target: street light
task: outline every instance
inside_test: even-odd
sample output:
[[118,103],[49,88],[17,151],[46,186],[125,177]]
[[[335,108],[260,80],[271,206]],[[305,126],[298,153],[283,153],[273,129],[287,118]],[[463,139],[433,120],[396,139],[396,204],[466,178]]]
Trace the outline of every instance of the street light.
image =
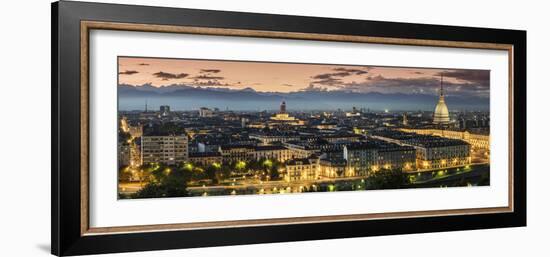
[[237,169],[241,170],[246,168],[246,162],[242,161],[238,161],[235,167]]
[[269,168],[271,168],[273,164],[271,160],[270,159],[266,159],[263,163],[263,165]]
[[184,166],[184,168],[190,171],[193,169],[193,165],[190,163],[186,163]]

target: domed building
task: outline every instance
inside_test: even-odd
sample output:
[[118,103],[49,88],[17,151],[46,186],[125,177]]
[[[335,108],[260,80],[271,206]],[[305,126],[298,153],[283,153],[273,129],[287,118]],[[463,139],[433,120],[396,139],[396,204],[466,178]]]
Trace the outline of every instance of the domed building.
[[296,118],[289,115],[286,110],[286,105],[285,101],[282,101],[281,105],[280,103],[280,108],[279,113],[275,114],[275,116],[271,117],[271,120],[284,121],[295,121],[296,119]]
[[283,100],[280,106],[279,112],[274,115],[274,116],[270,117],[269,127],[271,128],[280,125],[284,125],[299,126],[304,125],[304,121],[298,119],[294,117],[290,116],[286,109],[286,104]]
[[433,123],[436,124],[447,124],[450,122],[449,113],[445,100],[443,90],[443,77],[441,76],[440,94],[438,103],[437,104],[434,111],[433,119]]

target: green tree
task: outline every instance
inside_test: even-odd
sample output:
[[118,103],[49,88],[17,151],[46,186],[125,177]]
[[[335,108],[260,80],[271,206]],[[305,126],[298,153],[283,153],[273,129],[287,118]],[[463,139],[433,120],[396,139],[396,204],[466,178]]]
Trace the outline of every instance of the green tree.
[[232,167],[231,163],[225,163],[221,165],[221,172],[220,177],[227,178],[231,175],[231,171],[232,171],[231,167]]
[[158,177],[159,180],[154,182],[150,182],[145,186],[130,197],[135,198],[148,198],[171,197],[183,197],[188,196],[187,188],[187,184],[190,178],[188,173],[181,169],[170,169],[170,171],[164,170],[164,175],[160,175],[157,171],[155,177],[159,176]]
[[267,167],[268,175],[269,175],[271,180],[276,180],[280,179],[280,174],[279,170],[281,170],[284,168],[284,164],[283,163],[276,160],[271,160],[271,162],[268,166],[270,167],[268,169]]
[[148,182],[151,180],[155,180],[155,179],[152,173],[157,170],[166,168],[164,166],[158,163],[147,163],[139,167],[138,172],[138,177],[140,182]]
[[212,180],[213,183],[217,184],[218,182],[217,172],[220,170],[219,167],[220,166],[213,165],[209,165],[205,170],[205,174],[208,179]]
[[382,169],[372,173],[366,178],[365,182],[367,189],[396,189],[401,188],[408,183],[407,179],[407,175],[398,169],[394,170]]
[[234,166],[236,171],[239,173],[241,173],[245,171],[247,167],[247,163],[244,161],[237,161]]
[[130,180],[132,176],[132,173],[130,171],[128,166],[123,166],[125,167],[120,168],[118,173],[118,177],[119,181],[121,181],[126,182]]

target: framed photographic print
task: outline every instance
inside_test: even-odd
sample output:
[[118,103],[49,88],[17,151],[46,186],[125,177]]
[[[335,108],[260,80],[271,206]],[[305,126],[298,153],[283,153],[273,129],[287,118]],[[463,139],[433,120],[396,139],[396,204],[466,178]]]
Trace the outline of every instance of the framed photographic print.
[[228,12],[61,1],[52,6],[52,254],[71,255],[323,239],[521,226],[526,225],[526,95],[526,31]]

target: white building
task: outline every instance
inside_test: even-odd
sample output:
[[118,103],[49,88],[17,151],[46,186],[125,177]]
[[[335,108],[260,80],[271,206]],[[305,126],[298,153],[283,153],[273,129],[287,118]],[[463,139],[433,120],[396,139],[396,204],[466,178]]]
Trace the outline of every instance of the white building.
[[199,110],[199,116],[202,117],[213,117],[214,115],[214,111],[210,109],[205,107],[201,107]]
[[142,162],[145,163],[157,162],[169,165],[172,165],[181,162],[188,161],[188,136],[184,134],[182,135],[174,135],[152,136],[142,136],[141,141],[141,148]]

